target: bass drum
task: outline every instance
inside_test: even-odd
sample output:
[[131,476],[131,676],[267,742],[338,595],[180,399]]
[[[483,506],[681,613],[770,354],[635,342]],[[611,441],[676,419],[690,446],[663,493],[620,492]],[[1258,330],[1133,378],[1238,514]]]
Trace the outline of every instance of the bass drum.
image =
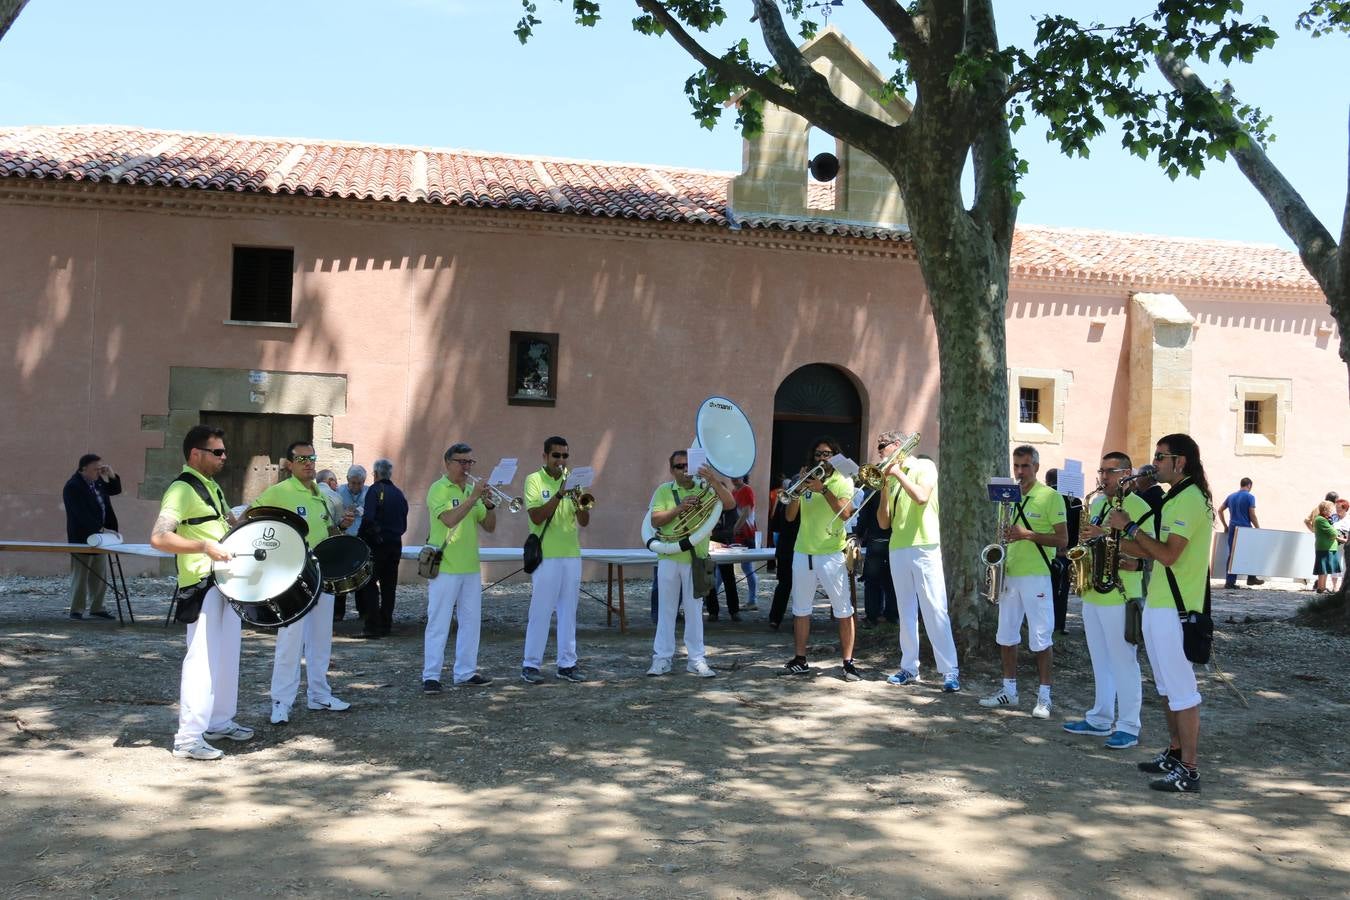
[[232,528],[220,541],[222,547],[235,556],[232,560],[212,562],[212,572],[217,588],[245,623],[262,628],[279,628],[296,622],[314,607],[321,591],[321,571],[317,558],[310,552],[300,532],[280,519],[255,519]]
[[343,534],[330,537],[319,543],[314,549],[323,577],[323,591],[335,595],[359,590],[371,579],[373,571],[372,553],[368,545],[356,536]]

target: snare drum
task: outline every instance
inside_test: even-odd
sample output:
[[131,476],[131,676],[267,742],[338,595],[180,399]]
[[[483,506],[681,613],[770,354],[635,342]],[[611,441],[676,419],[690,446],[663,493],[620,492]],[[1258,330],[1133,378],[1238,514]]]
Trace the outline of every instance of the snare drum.
[[286,524],[295,530],[303,537],[307,536],[309,527],[308,523],[305,518],[292,510],[281,507],[265,506],[247,508],[239,518],[240,523],[262,520],[278,521]]
[[336,595],[359,590],[371,579],[373,571],[372,553],[368,545],[356,536],[343,534],[326,538],[314,548],[314,554],[318,559],[323,578],[323,591]]
[[246,623],[265,628],[277,628],[297,622],[316,604],[321,590],[321,572],[319,562],[309,550],[300,532],[282,520],[257,518],[237,525],[220,540],[222,547],[236,557],[230,560],[213,562],[212,570],[216,586],[234,610]]

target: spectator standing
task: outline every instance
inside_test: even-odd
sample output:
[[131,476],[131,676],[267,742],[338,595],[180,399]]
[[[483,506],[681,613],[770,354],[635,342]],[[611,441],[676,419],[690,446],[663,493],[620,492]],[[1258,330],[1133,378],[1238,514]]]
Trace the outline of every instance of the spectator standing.
[[[756,499],[753,489],[748,485],[748,473],[733,480],[733,497],[736,503],[737,520],[733,529],[733,542],[752,549],[755,547],[756,522]],[[748,598],[744,608],[750,610],[758,610],[757,595],[758,580],[753,560],[741,563],[741,569],[746,581]]]
[[[1229,559],[1225,585],[1225,589],[1235,589],[1237,576],[1231,571],[1233,546],[1237,528],[1260,528],[1256,512],[1256,499],[1251,490],[1253,484],[1252,479],[1243,477],[1240,482],[1240,488],[1226,497],[1218,510],[1220,521],[1226,532]],[[1263,581],[1255,576],[1248,575],[1246,581],[1249,586],[1261,585]]]
[[890,527],[882,528],[877,521],[877,514],[883,499],[883,491],[875,491],[860,509],[854,531],[855,538],[864,555],[863,560],[864,616],[861,624],[865,628],[874,628],[882,618],[893,625],[899,623],[899,608],[889,560]]
[[370,546],[372,553],[372,578],[360,591],[357,602],[359,612],[364,620],[363,636],[369,638],[389,635],[392,630],[402,539],[407,529],[408,504],[405,495],[392,481],[393,462],[381,457],[372,466],[374,481],[365,491],[360,537]]
[[[337,516],[333,521],[341,521],[349,511],[355,516],[352,522],[344,531],[345,535],[358,536],[364,509],[366,470],[358,465],[353,465],[348,470],[346,483],[337,486],[335,492],[338,499]],[[325,501],[330,507],[330,516],[334,511],[333,504],[324,487],[331,487],[337,484],[335,473],[330,470],[324,470],[320,475],[320,489],[325,497]],[[349,591],[336,595],[334,603],[334,622],[341,622],[345,617]],[[321,477],[327,475],[327,480]]]
[[775,502],[771,509],[770,526],[775,535],[775,570],[777,581],[771,604],[769,615],[770,627],[776,630],[780,627],[790,600],[792,588],[792,564],[796,540],[800,526],[800,519],[786,520],[786,504]]
[[[1333,523],[1336,529],[1339,548],[1337,552],[1340,558],[1342,571],[1350,566],[1350,532],[1350,500],[1339,498],[1335,501],[1336,507],[1336,513]],[[1329,581],[1329,590],[1334,591],[1338,590],[1340,578],[1334,575]]]
[[[118,523],[110,498],[122,492],[120,477],[98,455],[90,453],[80,457],[76,471],[67,481],[61,493],[67,520],[67,542],[85,545],[92,534],[117,530]],[[72,554],[70,566],[70,619],[83,619],[87,603],[90,617],[105,619],[115,618],[104,607],[107,584],[107,558],[100,554]]]
[[1318,593],[1326,592],[1328,576],[1339,574],[1340,570],[1338,530],[1330,520],[1335,511],[1335,504],[1324,500],[1315,508],[1305,520],[1305,525],[1314,533],[1315,543],[1315,553],[1313,570],[1316,580],[1314,589]]

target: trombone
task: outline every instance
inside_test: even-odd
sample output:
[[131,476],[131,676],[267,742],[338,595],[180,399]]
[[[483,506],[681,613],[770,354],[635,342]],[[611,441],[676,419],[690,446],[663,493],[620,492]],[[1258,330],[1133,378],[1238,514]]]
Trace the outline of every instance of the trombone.
[[[883,461],[877,464],[866,464],[860,467],[854,479],[855,486],[864,487],[866,491],[861,501],[856,505],[856,509],[861,509],[869,503],[873,495],[881,491],[884,486],[887,471],[895,465],[905,460],[917,447],[920,441],[921,433],[916,431],[904,439],[894,452]],[[836,514],[835,519],[841,518],[843,510]]]
[[[504,490],[498,486],[488,483],[488,492],[492,497],[492,502],[497,505],[503,505],[512,513],[518,513],[524,506],[523,498],[518,497],[512,497]],[[482,478],[470,473],[465,477],[475,489]]]

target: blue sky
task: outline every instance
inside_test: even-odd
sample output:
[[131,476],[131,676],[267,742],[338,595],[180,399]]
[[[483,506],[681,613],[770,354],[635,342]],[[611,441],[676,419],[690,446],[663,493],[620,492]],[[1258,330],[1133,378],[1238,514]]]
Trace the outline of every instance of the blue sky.
[[[32,0],[0,46],[0,124],[128,124],[162,128],[408,144],[736,171],[742,147],[730,119],[710,133],[693,121],[681,86],[695,66],[669,39],[647,38],[630,31],[631,4],[605,0],[609,19],[593,30],[577,27],[553,0],[538,0],[546,19],[535,40],[521,48],[511,31],[520,11],[517,0],[270,0],[233,0],[227,3],[87,0]],[[1034,122],[1015,138],[1031,165],[1020,222],[1290,244],[1232,162],[1217,164],[1201,179],[1168,180],[1155,165],[1124,154],[1115,137],[1103,137],[1088,160],[1067,160],[1043,140],[1044,127]],[[1282,40],[1254,65],[1206,74],[1213,83],[1228,75],[1242,97],[1275,116],[1273,157],[1333,233],[1338,233],[1346,191],[1350,45],[1344,38],[1311,39],[1291,27],[1296,3],[1248,3],[1249,9],[1269,14]],[[1034,12],[1050,8],[1085,16],[1101,8],[1121,17],[1148,9],[1144,2],[1064,3],[999,0],[1000,36],[1005,42],[1029,42]],[[886,38],[857,0],[848,0],[831,20],[879,66],[885,64]],[[733,32],[753,34],[743,0],[727,0],[737,14],[712,46],[729,44]]]

